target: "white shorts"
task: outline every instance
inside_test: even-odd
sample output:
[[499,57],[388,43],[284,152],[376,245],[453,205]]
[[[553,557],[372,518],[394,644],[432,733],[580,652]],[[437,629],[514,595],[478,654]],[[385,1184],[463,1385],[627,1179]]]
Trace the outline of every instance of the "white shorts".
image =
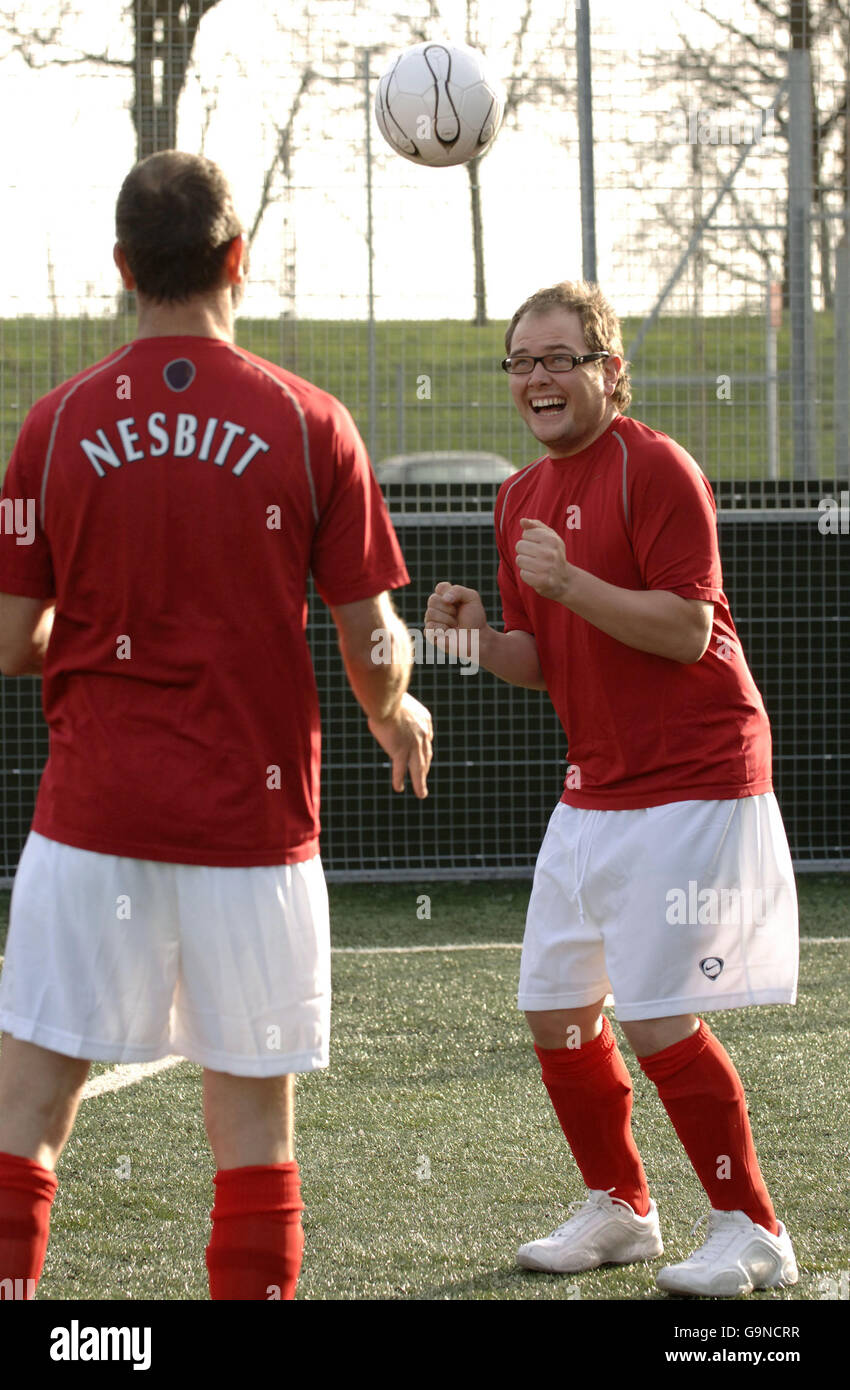
[[219,867],[176,864],[105,855],[70,846],[31,832],[23,849],[13,888],[6,954],[0,986],[0,1031],[68,1056],[121,1063],[142,1062],[179,1054],[205,1067],[235,1075],[259,1077],[314,1070],[328,1065],[330,1009],[330,941],[327,891],[319,855],[303,863],[270,867]]
[[640,810],[613,811],[581,810],[557,803],[539,853],[529,905],[521,961],[518,1007],[528,1011],[579,1008],[613,993],[617,1018],[628,1021],[763,1004],[795,1003],[798,969],[797,899],[789,849],[775,795],[770,793],[738,800],[677,802]]

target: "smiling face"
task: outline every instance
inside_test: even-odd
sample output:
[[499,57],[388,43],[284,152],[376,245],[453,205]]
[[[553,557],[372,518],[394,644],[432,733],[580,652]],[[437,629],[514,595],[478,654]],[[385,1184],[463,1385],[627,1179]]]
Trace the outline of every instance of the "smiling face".
[[[568,457],[587,447],[605,430],[618,411],[611,398],[622,363],[620,357],[613,356],[604,360],[577,366],[568,372],[549,372],[539,361],[529,375],[509,375],[512,398],[522,418],[552,458]],[[516,325],[510,345],[510,356],[526,354],[537,356],[560,351],[580,356],[592,351],[585,342],[580,316],[575,312],[557,308],[537,314],[530,313],[522,317]]]

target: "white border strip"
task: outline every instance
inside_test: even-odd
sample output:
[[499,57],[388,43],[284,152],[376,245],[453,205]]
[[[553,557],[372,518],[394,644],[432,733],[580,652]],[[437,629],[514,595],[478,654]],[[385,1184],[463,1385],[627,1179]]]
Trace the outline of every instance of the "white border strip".
[[332,947],[332,954],[400,954],[453,952],[460,951],[507,950],[520,950],[522,942],[473,943],[438,945],[397,946],[379,947]]
[[[149,1063],[121,1064],[87,1082],[83,1090],[81,1100],[92,1099],[104,1094],[114,1093],[172,1068],[188,1060],[181,1056],[172,1055]],[[458,944],[376,947],[332,947],[332,955],[393,955],[498,950],[519,951],[522,943],[491,942]],[[850,943],[850,937],[801,937],[799,942],[816,945]],[[612,1003],[609,995],[605,1003]]]
[[[520,950],[523,943],[489,942],[491,943],[469,943],[459,944],[375,947],[332,947],[332,954],[403,954],[410,953],[472,951],[481,950]],[[850,936],[842,937],[818,937],[800,936],[800,944],[850,944]]]
[[183,1056],[170,1056],[147,1063],[137,1064],[123,1064],[88,1081],[83,1090],[81,1099],[85,1100],[122,1089],[186,1061]]
[[[520,950],[523,942],[487,942],[485,943],[470,943],[429,945],[367,947],[332,947],[332,954],[356,955],[405,954],[497,950]],[[850,935],[837,937],[821,937],[799,936],[800,945],[850,944]],[[155,1065],[163,1065],[166,1059],[154,1064],[137,1064],[146,1066]],[[0,955],[0,967],[4,958]]]

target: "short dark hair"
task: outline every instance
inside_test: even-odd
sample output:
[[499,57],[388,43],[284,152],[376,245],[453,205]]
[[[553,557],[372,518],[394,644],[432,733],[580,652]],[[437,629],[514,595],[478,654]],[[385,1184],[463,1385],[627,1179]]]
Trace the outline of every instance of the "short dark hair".
[[506,332],[505,339],[506,352],[510,353],[512,337],[519,321],[525,314],[543,314],[553,309],[561,308],[578,314],[589,352],[607,351],[623,359],[623,364],[612,395],[612,402],[623,412],[631,402],[630,364],[626,362],[619,319],[597,284],[579,279],[573,282],[567,281],[539,290],[529,297],[515,312]]
[[116,236],[141,294],[157,302],[183,302],[219,287],[228,246],[244,229],[234,210],[229,184],[219,167],[203,156],[171,150],[155,153],[134,166],[121,187],[116,206]]

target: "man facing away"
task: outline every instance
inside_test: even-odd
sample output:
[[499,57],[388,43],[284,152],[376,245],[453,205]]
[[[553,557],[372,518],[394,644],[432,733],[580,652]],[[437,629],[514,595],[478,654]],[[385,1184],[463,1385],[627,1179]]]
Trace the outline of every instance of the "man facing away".
[[507,331],[505,368],[515,406],[547,453],[501,485],[495,514],[504,632],[490,628],[477,591],[441,581],[429,600],[425,627],[438,642],[440,628],[479,629],[479,662],[507,682],[548,691],[568,738],[570,766],[539,854],[527,914],[519,990],[548,1093],[589,1192],[581,1209],[550,1236],[522,1246],[518,1262],[530,1269],[569,1272],[657,1257],[663,1251],[658,1214],[631,1131],[632,1084],[602,1006],[612,991],[619,1021],[644,1073],[652,1080],[711,1204],[707,1241],[691,1258],[658,1272],[658,1286],[675,1293],[730,1295],[797,1282],[791,1239],[776,1216],[755,1155],[742,1083],[726,1051],[698,1012],[795,1002],[798,958],[796,894],[788,845],[772,788],[770,728],[760,695],[747,666],[723,590],[711,487],[693,459],[669,438],[623,415],[631,396],[618,319],[596,285],[567,282],[535,293],[518,308]]
[[[408,771],[415,794],[424,798],[431,755],[431,716],[407,692],[409,640],[386,592],[410,581],[361,439],[345,407],[317,387],[234,345],[233,316],[245,283],[245,241],[226,180],[210,160],[169,150],[134,167],[118,195],[116,260],[126,288],[136,290],[139,318],[136,339],[38,401],[22,427],[4,482],[3,496],[35,509],[37,524],[29,546],[8,532],[0,536],[0,668],[6,676],[41,672],[50,746],[32,826],[16,876],[0,998],[0,1276],[34,1290],[45,1256],[58,1159],[72,1127],[91,1060],[141,1063],[175,1053],[202,1065],[205,1125],[218,1169],[207,1262],[212,1299],[293,1298],[303,1247],[299,1174],[293,1148],[293,1074],[327,1066],[330,995],[328,902],[319,853],[320,726],[316,686],[305,634],[307,573],[332,612],[349,681],[377,741],[391,757],[393,787],[402,792]],[[371,634],[380,627],[393,635],[393,664],[374,665]]]

